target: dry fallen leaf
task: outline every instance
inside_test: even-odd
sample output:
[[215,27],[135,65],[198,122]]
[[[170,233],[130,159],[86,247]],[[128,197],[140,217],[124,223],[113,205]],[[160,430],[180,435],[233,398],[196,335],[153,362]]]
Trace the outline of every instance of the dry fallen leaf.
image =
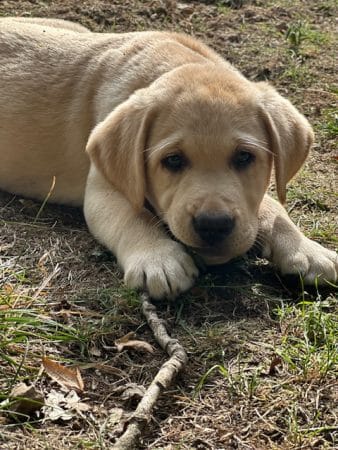
[[274,356],[270,364],[270,369],[269,367],[268,375],[274,375],[276,373],[276,369],[277,367],[282,365],[282,358],[279,356]]
[[44,416],[44,420],[48,420],[55,421],[60,420],[67,421],[79,415],[82,416],[82,413],[90,410],[92,408],[87,404],[81,401],[77,394],[74,390],[71,391],[66,395],[63,393],[58,392],[52,389],[46,400],[45,405],[42,409]]
[[84,370],[87,369],[95,369],[101,372],[103,372],[109,374],[116,375],[122,377],[127,377],[127,376],[126,372],[118,368],[108,365],[110,364],[106,361],[102,362],[98,361],[98,362],[85,363],[80,365],[80,368]]
[[135,332],[131,332],[116,340],[115,341],[115,345],[118,352],[121,352],[126,349],[132,349],[134,350],[146,352],[153,353],[154,351],[153,347],[148,343],[144,341],[133,339],[131,339],[135,337]]
[[112,408],[109,412],[109,424],[111,425],[115,425],[119,423],[122,418],[124,414],[124,410],[116,407],[117,408]]
[[88,349],[90,355],[96,357],[101,357],[102,355],[101,350],[97,347],[94,345],[90,347],[89,350]]
[[24,383],[20,383],[14,387],[9,395],[9,399],[15,398],[15,400],[10,406],[10,412],[18,416],[29,416],[40,409],[44,404],[44,398],[42,394],[36,390],[35,386],[28,386]]
[[63,393],[60,393],[54,390],[52,390],[48,395],[46,400],[45,405],[42,409],[44,416],[43,421],[49,420],[54,421],[60,420],[67,421],[72,419],[74,415],[73,411],[66,410],[65,405],[65,397]]
[[106,429],[109,430],[109,434],[116,437],[122,434],[125,428],[125,424],[127,419],[128,419],[128,416],[123,409],[117,407],[109,410],[108,416],[106,421],[105,424]]
[[63,387],[70,389],[75,389],[79,391],[84,391],[84,384],[82,379],[81,374],[78,368],[71,369],[63,366],[57,362],[53,361],[47,357],[43,357],[42,363],[45,371],[51,378]]
[[135,333],[136,332],[130,332],[128,333],[122,337],[115,340],[115,344],[121,344],[129,341],[136,336]]
[[140,400],[144,395],[146,391],[145,387],[143,386],[138,385],[135,383],[130,383],[126,385],[124,390],[121,396],[122,401]]
[[148,343],[144,341],[136,340],[132,340],[122,343],[116,343],[116,347],[119,353],[126,349],[132,349],[134,350],[146,352],[153,353],[154,351],[153,347]]

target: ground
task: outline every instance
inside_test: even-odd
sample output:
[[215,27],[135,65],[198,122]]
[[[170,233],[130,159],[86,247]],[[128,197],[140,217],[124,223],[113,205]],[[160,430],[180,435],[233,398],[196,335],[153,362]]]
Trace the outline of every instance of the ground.
[[[135,396],[127,395],[126,387],[147,386],[167,357],[154,341],[140,311],[138,294],[124,288],[114,258],[90,237],[80,210],[41,204],[5,193],[0,193],[0,403],[0,449],[109,449],[120,432],[120,418],[135,408]],[[170,390],[163,394],[140,444],[141,449],[332,449],[338,447],[338,350],[338,305],[333,285],[318,289],[303,287],[299,280],[281,277],[267,262],[250,255],[203,275],[195,288],[172,303],[160,302],[158,308],[172,335],[180,340],[188,352],[190,362]],[[0,16],[12,15],[58,17],[76,21],[96,31],[113,32],[153,29],[181,30],[201,38],[255,81],[268,80],[308,117],[316,132],[316,143],[307,164],[289,187],[287,206],[293,219],[308,236],[333,249],[337,247],[337,198],[335,180],[336,168],[337,106],[335,20],[335,0],[197,1],[154,0],[84,1],[71,0],[33,1],[6,0],[0,2]],[[62,393],[60,387],[40,368],[43,355],[66,366],[79,366],[86,387],[78,395],[90,410],[71,411],[68,420],[54,420],[47,414],[20,418],[8,412],[15,409],[15,401],[6,401],[13,387],[22,382],[34,386],[45,398],[54,390]],[[153,354],[127,350],[118,353],[114,341],[133,330],[138,339],[151,343],[155,349]]]

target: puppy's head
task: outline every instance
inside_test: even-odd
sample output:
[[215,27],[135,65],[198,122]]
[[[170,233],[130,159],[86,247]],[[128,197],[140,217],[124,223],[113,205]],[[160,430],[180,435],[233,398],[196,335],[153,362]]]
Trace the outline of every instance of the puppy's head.
[[146,198],[176,238],[203,256],[207,263],[215,264],[225,262],[247,251],[254,243],[258,229],[258,211],[269,183],[273,161],[275,165],[277,191],[281,202],[285,200],[286,184],[299,169],[307,154],[312,141],[312,131],[305,118],[286,100],[264,83],[253,84],[238,73],[227,68],[210,64],[198,65],[194,64],[181,67],[161,77],[149,87],[138,91],[116,109],[100,124],[94,129],[88,143],[87,150],[93,162],[114,187],[124,194],[133,207],[141,210]]

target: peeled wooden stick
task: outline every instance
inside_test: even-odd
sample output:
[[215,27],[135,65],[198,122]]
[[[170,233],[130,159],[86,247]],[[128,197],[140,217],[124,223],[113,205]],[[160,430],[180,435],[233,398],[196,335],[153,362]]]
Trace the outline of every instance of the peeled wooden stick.
[[113,446],[111,450],[130,450],[138,448],[138,442],[144,427],[151,420],[152,410],[161,392],[168,387],[181,369],[187,364],[188,358],[184,349],[178,341],[169,336],[163,321],[157,316],[156,308],[151,302],[147,294],[142,294],[142,311],[149,325],[158,344],[167,352],[170,357],[162,366],[144,394],[135,411],[129,419],[126,430]]

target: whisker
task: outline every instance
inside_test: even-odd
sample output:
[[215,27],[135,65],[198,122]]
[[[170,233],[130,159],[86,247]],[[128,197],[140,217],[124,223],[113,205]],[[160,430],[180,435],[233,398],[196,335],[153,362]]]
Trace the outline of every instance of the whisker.
[[250,146],[256,148],[257,150],[261,150],[266,152],[270,154],[274,154],[273,153],[268,147],[268,142],[251,137],[249,138],[242,138],[240,141],[242,144]]
[[162,219],[157,216],[153,216],[152,221],[151,219],[150,225],[156,228],[159,228],[162,223],[163,223]]
[[171,147],[175,148],[179,147],[180,138],[178,136],[174,135],[167,138],[163,140],[157,144],[151,147],[147,147],[143,152],[149,154],[152,156],[156,153],[160,151],[164,150],[169,147],[170,148]]

